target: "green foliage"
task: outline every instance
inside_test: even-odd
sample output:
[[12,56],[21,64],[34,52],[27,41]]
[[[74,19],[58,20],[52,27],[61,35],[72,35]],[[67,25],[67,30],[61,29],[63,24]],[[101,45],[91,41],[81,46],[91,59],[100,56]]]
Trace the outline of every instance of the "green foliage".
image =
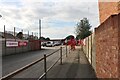
[[47,39],[44,37],[40,37],[40,41],[41,40],[43,41]]
[[49,41],[50,39],[51,38],[47,37],[46,40]]
[[72,35],[70,35],[65,38],[65,39],[70,40],[68,39],[72,39],[70,38],[75,36]]
[[86,18],[81,19],[83,20],[79,20],[81,21],[77,23],[76,32],[76,39],[83,39],[89,36],[90,34],[91,36],[91,32],[90,29],[92,26],[90,24],[88,19]]
[[3,16],[1,15],[0,15],[1,18]]
[[40,40],[45,41],[49,41],[51,39],[49,37],[45,38],[46,37],[40,37]]
[[23,39],[23,34],[24,33],[20,32],[15,36],[18,37],[19,39]]

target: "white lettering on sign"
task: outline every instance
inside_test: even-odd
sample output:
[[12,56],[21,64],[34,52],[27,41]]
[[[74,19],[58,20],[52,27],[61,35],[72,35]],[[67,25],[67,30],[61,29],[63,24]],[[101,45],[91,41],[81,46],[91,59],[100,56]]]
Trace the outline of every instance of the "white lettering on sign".
[[18,44],[19,48],[21,46],[27,46],[27,42],[24,41],[24,42],[19,41]]
[[18,46],[18,42],[12,41],[6,41],[6,46],[9,47],[17,47]]

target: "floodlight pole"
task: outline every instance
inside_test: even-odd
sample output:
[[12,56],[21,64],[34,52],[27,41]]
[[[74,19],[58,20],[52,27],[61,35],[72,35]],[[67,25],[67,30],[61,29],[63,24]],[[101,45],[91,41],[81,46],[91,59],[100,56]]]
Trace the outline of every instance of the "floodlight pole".
[[41,20],[39,18],[39,39],[41,36]]

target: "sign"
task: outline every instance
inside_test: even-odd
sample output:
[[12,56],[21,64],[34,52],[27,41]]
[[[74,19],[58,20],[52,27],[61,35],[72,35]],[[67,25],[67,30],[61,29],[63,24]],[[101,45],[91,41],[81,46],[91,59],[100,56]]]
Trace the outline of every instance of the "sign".
[[27,46],[27,42],[25,41],[19,41],[18,44],[19,48],[21,46]]
[[6,46],[9,47],[18,47],[18,42],[14,41],[6,41]]

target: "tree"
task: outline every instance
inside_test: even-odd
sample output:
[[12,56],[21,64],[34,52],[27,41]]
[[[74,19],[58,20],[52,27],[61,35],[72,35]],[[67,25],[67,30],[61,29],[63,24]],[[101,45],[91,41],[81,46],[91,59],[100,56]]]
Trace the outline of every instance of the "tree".
[[51,38],[47,37],[46,40],[49,41],[50,39]]
[[16,35],[19,39],[23,39],[23,34],[24,33],[20,32]]
[[42,41],[45,41],[47,39],[44,37],[40,37],[41,42]]
[[70,38],[75,36],[72,35],[70,35],[65,38],[65,39],[70,40],[68,39],[72,39]]
[[88,19],[87,18],[83,18],[82,21],[81,19],[79,23],[78,21],[76,28],[76,33],[75,31],[76,35],[76,39],[83,39],[89,36],[90,34],[91,36],[91,32],[90,29],[92,26],[90,24]]
[[1,15],[0,15],[1,18],[3,16]]

